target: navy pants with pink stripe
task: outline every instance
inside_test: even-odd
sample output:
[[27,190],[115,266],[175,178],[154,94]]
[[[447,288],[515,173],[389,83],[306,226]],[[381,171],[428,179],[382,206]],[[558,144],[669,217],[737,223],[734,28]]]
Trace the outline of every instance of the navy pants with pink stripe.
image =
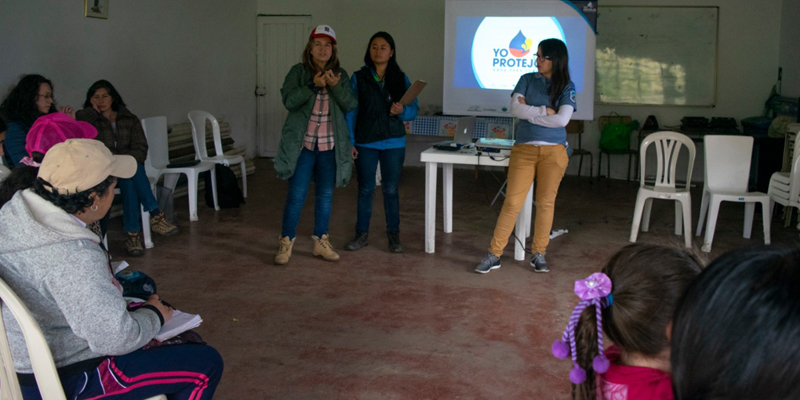
[[[110,357],[93,370],[61,379],[67,399],[90,400],[96,399],[111,400],[139,400],[161,394],[165,394],[169,400],[203,400],[212,398],[222,375],[223,362],[219,353],[212,346],[193,344],[171,345],[136,351],[127,355]],[[22,386],[24,400],[42,400],[38,388],[34,386]]]

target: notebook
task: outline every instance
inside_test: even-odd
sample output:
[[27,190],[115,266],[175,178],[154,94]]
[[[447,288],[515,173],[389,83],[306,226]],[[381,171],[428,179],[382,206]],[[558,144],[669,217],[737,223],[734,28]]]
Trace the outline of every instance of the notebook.
[[156,340],[163,341],[176,336],[188,330],[198,327],[202,322],[202,318],[196,314],[189,314],[175,309],[172,316],[161,328],[161,329],[155,337]]

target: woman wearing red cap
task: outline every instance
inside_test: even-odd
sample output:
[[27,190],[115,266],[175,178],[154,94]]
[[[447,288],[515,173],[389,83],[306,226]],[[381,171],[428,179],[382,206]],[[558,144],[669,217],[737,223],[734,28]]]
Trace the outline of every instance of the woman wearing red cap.
[[283,265],[289,262],[296,233],[296,229],[312,177],[315,182],[315,226],[313,234],[314,246],[312,254],[330,261],[339,260],[339,255],[332,249],[328,235],[328,226],[331,210],[332,195],[334,186],[345,186],[349,181],[352,171],[349,131],[345,119],[345,113],[357,107],[357,99],[352,91],[347,72],[339,66],[335,33],[329,25],[319,25],[312,32],[302,55],[302,62],[293,66],[286,77],[281,91],[283,102],[289,112],[283,128],[278,153],[274,160],[275,168],[279,177],[289,181],[288,194],[284,209],[279,248],[274,260],[277,265]]

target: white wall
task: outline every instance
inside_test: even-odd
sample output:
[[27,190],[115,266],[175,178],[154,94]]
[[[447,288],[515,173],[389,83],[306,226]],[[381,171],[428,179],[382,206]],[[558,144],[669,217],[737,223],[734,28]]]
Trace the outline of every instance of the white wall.
[[800,22],[800,1],[794,0],[783,0],[780,49],[780,66],[783,67],[783,77],[782,94],[785,96],[800,97]]
[[[427,81],[428,85],[419,97],[421,114],[441,111],[443,70],[444,0],[373,1],[369,0],[332,0],[328,1],[312,0],[257,0],[257,10],[258,14],[277,15],[312,15],[312,26],[328,24],[336,31],[340,63],[351,74],[362,66],[369,39],[375,32],[386,31],[392,35],[396,43],[396,54],[398,63],[411,80],[419,79]],[[300,54],[287,56],[300,60]]]
[[[781,20],[782,7],[797,11],[797,0],[764,0],[755,2],[750,0],[600,0],[601,19],[603,6],[615,5],[628,6],[719,6],[719,55],[717,105],[713,107],[596,106],[595,116],[605,115],[613,111],[636,118],[641,122],[650,114],[655,114],[661,125],[676,125],[685,116],[725,117],[742,118],[759,115],[776,79],[780,56]],[[442,85],[444,0],[410,0],[403,2],[379,2],[363,0],[327,0],[323,9],[316,11],[322,3],[314,0],[297,0],[290,2],[274,0],[257,0],[257,11],[264,14],[311,14],[313,24],[328,23],[336,30],[340,43],[340,58],[344,67],[350,71],[361,66],[368,39],[375,31],[384,30],[394,35],[398,48],[398,61],[412,79],[425,79],[429,84],[420,97],[421,112],[441,108]],[[596,123],[589,123],[583,141],[585,147],[597,153],[598,132]],[[624,178],[626,160],[616,157],[612,164],[612,177]],[[800,35],[794,34],[783,46],[785,54],[788,47],[797,47],[797,39]],[[567,172],[575,175],[578,166],[576,161]]]
[[83,0],[5,0],[0,2],[0,53],[3,61],[0,70],[0,87],[3,97],[23,73],[40,73],[54,82],[56,99],[60,105],[82,106],[88,88],[97,79],[107,79],[115,85],[132,112],[142,118],[165,114],[170,124],[188,121],[187,112],[193,109],[203,109],[230,122],[233,136],[237,146],[247,146],[250,156],[255,154],[256,105],[254,93],[256,69],[256,45],[255,0],[218,1],[208,0],[191,0],[163,1],[158,0],[110,1],[108,20],[83,17]]

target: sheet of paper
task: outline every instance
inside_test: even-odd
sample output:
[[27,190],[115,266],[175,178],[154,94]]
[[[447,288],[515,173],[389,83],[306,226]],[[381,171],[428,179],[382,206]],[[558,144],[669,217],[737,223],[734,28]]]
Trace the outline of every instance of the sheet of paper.
[[123,259],[122,261],[116,262],[111,262],[114,271],[114,275],[125,269],[130,265],[125,261]]
[[155,337],[155,339],[161,341],[169,339],[188,330],[198,327],[202,322],[202,318],[196,314],[190,314],[175,310],[171,318],[164,324],[159,332]]

